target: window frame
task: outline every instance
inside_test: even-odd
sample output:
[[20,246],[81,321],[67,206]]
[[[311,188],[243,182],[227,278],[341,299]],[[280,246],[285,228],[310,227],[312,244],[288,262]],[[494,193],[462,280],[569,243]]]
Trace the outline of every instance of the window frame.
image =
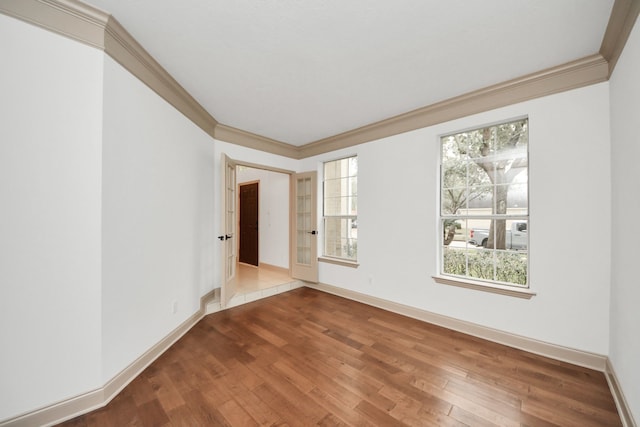
[[322,248],[319,260],[325,262],[340,265],[354,267],[358,267],[357,248],[357,237],[355,238],[356,248],[355,258],[334,255],[326,253],[327,245],[327,219],[332,219],[351,220],[351,224],[358,219],[357,208],[358,200],[357,202],[358,194],[357,189],[358,171],[357,166],[355,175],[350,175],[342,176],[337,179],[348,179],[355,178],[356,182],[356,191],[354,195],[350,193],[346,194],[341,193],[341,197],[355,197],[356,214],[340,214],[326,215],[326,207],[327,197],[325,193],[327,180],[326,171],[327,164],[352,159],[358,160],[358,154],[350,155],[322,162],[322,205],[321,209],[322,223]]
[[[436,225],[437,235],[437,274],[432,276],[437,283],[456,286],[523,298],[530,298],[536,294],[531,289],[530,258],[529,254],[530,244],[530,174],[530,161],[529,118],[527,115],[441,134],[437,136],[438,156],[438,180]],[[466,214],[458,213],[450,214],[444,212],[444,196],[446,188],[444,187],[445,155],[443,148],[447,137],[515,123],[521,121],[526,121],[527,140],[526,145],[526,213],[502,214],[497,214],[493,206],[490,215],[484,214],[474,214],[469,212],[469,204],[466,205]],[[463,275],[444,272],[444,255],[448,247],[444,242],[446,227],[445,220],[460,220],[467,225],[464,232],[468,232],[468,220],[501,220],[512,221],[523,220],[527,222],[526,261],[526,284],[522,285],[514,282],[505,282],[497,280],[496,274],[498,265],[498,256],[501,251],[512,253],[519,253],[509,249],[489,249],[492,251],[493,279],[488,279],[471,276],[469,272],[469,249],[476,250],[469,242],[469,235],[464,235],[465,271]],[[470,184],[468,172],[466,173],[464,189],[469,197],[468,192],[475,184]],[[473,157],[466,157],[464,165],[468,168],[473,161]],[[493,198],[498,184],[491,183]],[[506,184],[511,185],[514,181]]]

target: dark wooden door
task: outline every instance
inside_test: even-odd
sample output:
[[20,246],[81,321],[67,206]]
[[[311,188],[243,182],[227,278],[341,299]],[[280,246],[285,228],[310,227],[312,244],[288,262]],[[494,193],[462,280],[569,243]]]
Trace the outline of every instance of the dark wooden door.
[[239,257],[240,262],[258,266],[259,262],[258,254],[259,228],[258,214],[259,210],[258,183],[252,183],[250,184],[240,185],[239,196],[240,200],[239,205],[240,228]]

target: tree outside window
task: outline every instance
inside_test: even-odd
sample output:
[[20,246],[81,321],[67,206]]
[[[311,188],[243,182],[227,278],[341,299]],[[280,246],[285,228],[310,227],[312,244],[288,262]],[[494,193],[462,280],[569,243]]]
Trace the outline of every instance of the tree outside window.
[[442,240],[441,274],[458,276],[503,284],[528,286],[528,118],[457,133],[441,137],[441,219],[440,223]]

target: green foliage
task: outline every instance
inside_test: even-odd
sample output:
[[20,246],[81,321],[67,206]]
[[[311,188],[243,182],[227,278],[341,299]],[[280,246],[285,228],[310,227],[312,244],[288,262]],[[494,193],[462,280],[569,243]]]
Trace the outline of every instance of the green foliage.
[[527,285],[527,255],[519,252],[497,252],[496,279],[498,281],[518,284],[523,285]]
[[445,230],[454,225],[457,230],[461,229],[462,227],[462,225],[455,219],[445,219],[443,225],[443,227]]
[[526,253],[520,252],[508,252],[488,250],[468,250],[451,248],[445,247],[443,257],[443,273],[485,280],[495,281],[520,285],[527,285],[527,257]]
[[466,259],[465,252],[461,250],[458,250],[445,247],[444,249],[443,264],[443,273],[455,275],[466,276]]
[[456,141],[453,136],[443,143],[442,195],[442,213],[447,214],[457,214],[459,210],[467,208],[468,204],[476,199],[481,199],[490,195],[492,191],[489,178],[485,171],[473,163],[469,161],[468,157],[460,153]]
[[346,244],[344,245],[343,246],[343,253],[345,257],[351,259],[356,260],[357,258],[357,240],[355,239],[348,239]]

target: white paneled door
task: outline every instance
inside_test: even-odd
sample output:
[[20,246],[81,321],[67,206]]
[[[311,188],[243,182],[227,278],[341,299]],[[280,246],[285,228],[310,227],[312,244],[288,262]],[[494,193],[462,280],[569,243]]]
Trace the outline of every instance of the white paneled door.
[[317,172],[306,172],[292,175],[292,207],[293,211],[291,228],[292,244],[291,264],[293,277],[301,280],[318,283],[318,275],[317,240],[318,236],[317,225]]
[[223,242],[224,248],[222,251],[222,268],[223,274],[221,290],[221,304],[222,308],[227,307],[230,300],[236,293],[237,239],[236,194],[236,162],[223,153],[221,158],[222,172],[222,224],[223,235],[217,237]]

